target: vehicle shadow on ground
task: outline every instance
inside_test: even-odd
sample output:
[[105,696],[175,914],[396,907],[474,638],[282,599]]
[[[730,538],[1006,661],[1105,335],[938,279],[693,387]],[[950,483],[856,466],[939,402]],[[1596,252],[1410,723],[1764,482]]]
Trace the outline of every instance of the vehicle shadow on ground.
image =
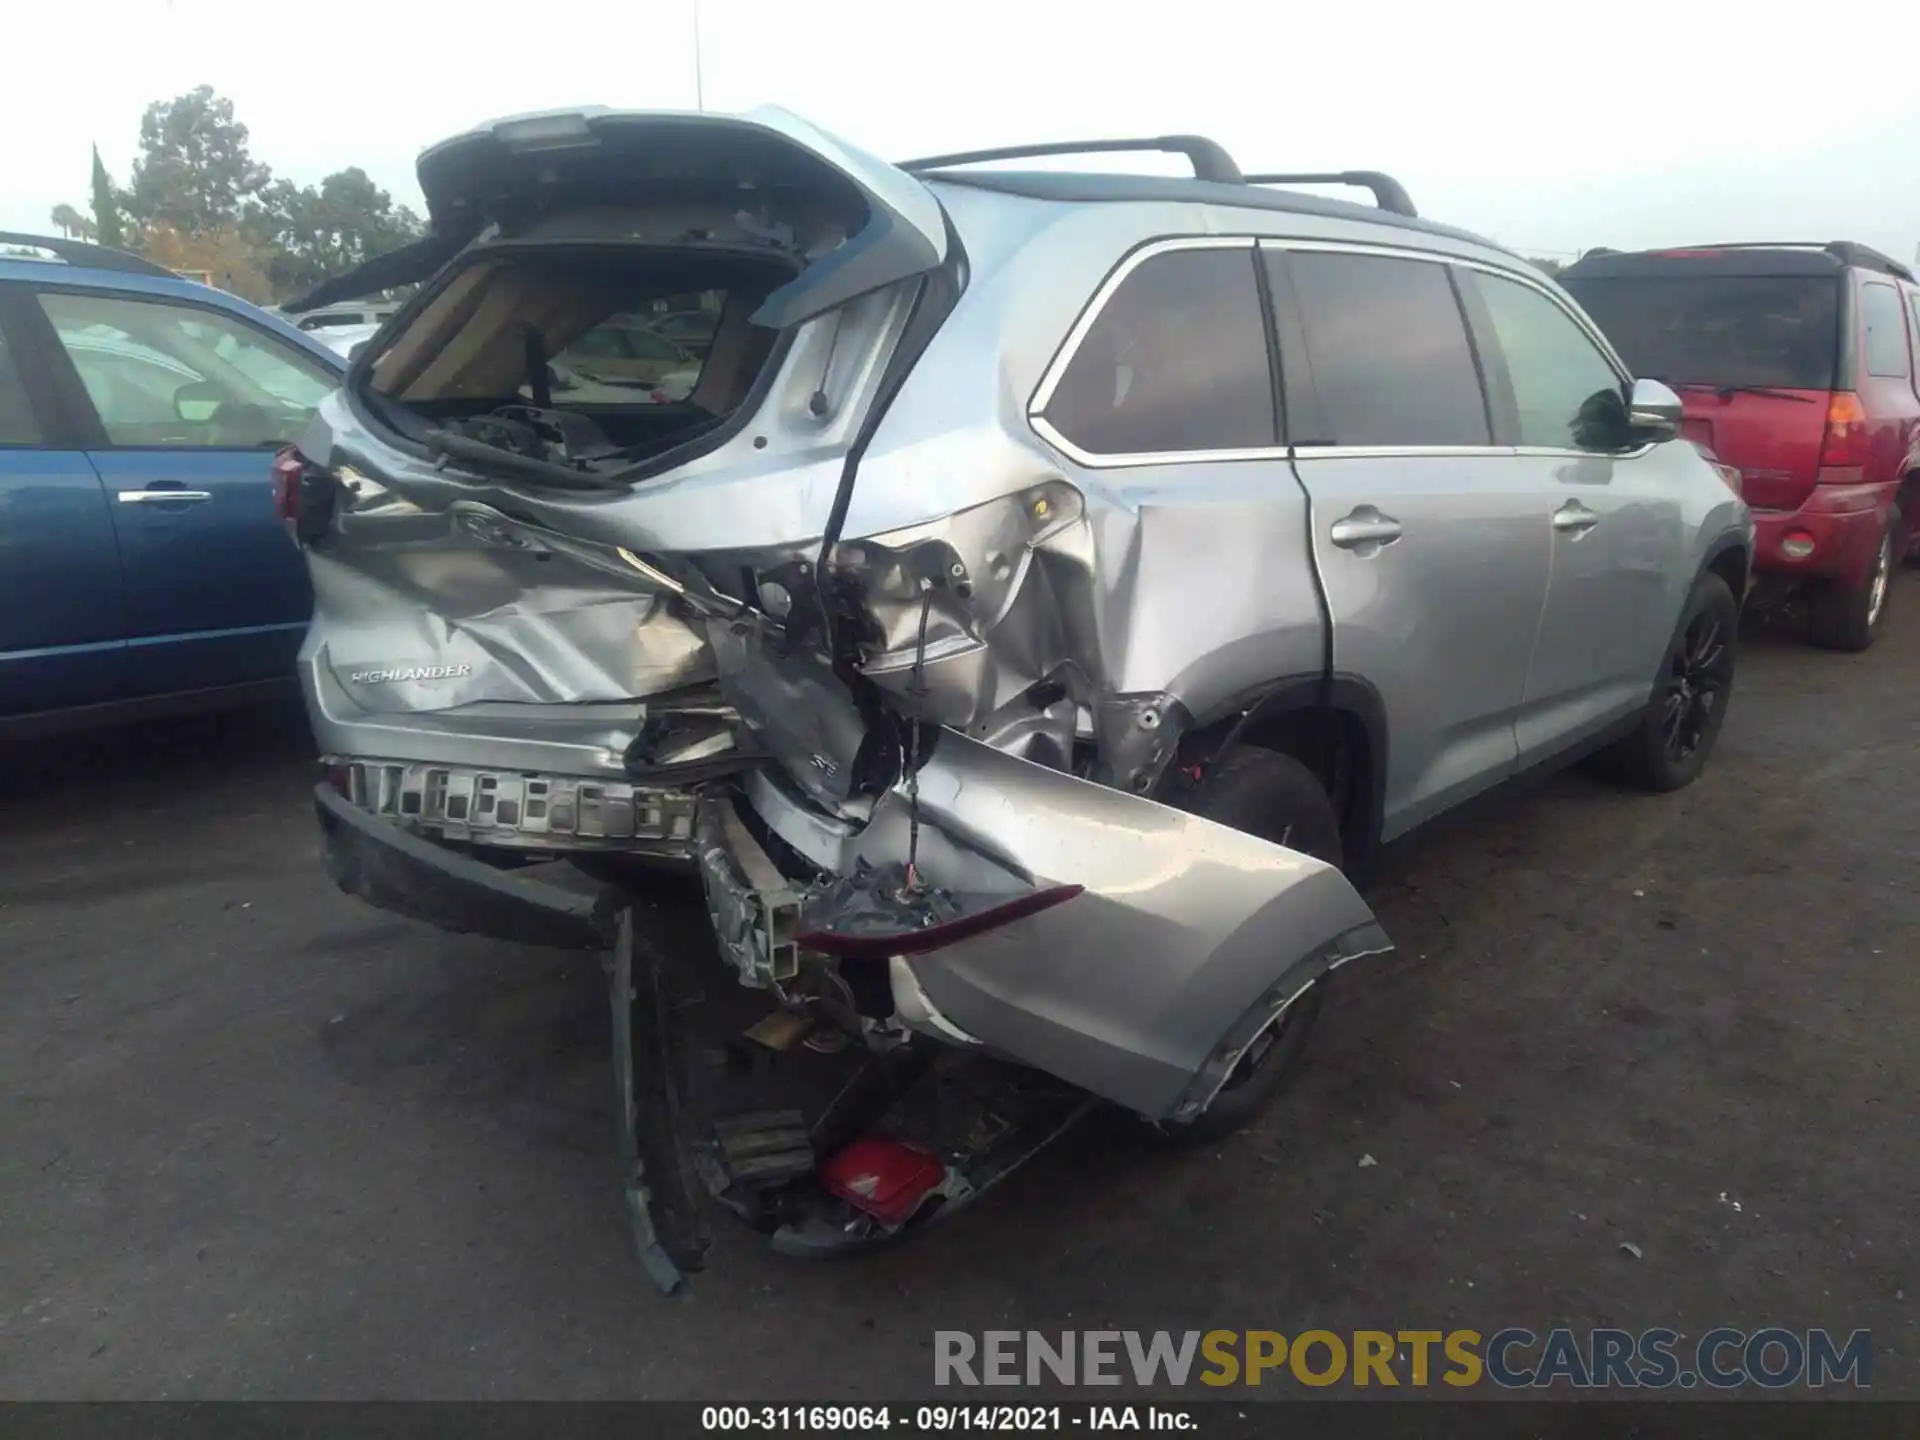
[[10,812],[14,802],[50,795],[78,803],[96,791],[123,794],[128,787],[174,798],[197,783],[249,775],[280,774],[314,757],[314,744],[302,706],[295,701],[256,706],[227,713],[0,742],[0,816]]

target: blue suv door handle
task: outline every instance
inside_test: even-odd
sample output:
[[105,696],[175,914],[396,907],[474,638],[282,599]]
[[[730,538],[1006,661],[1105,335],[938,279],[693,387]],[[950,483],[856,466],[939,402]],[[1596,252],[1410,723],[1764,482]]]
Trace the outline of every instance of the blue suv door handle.
[[124,504],[191,503],[207,501],[213,498],[211,491],[187,489],[177,481],[157,481],[142,489],[132,490],[123,489],[117,492],[118,502]]

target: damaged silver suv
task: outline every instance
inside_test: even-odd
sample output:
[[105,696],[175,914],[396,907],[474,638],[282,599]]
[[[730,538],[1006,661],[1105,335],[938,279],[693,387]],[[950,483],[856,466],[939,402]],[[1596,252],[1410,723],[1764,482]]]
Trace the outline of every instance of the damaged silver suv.
[[[885,1240],[979,1193],[1099,1099],[1187,1135],[1240,1125],[1290,1070],[1332,971],[1389,943],[1350,880],[1382,843],[1520,772],[1591,756],[1634,785],[1669,791],[1698,775],[1725,715],[1753,528],[1739,496],[1678,430],[1679,398],[1629,373],[1573,301],[1510,252],[1422,218],[1387,175],[1246,176],[1217,144],[1191,136],[879,162],[780,111],[728,116],[588,111],[505,120],[427,150],[418,165],[432,237],[305,297],[306,306],[419,282],[274,474],[282,512],[308,552],[318,607],[301,659],[311,718],[331,771],[316,797],[332,875],[354,895],[452,929],[610,953],[628,1194],[644,1261],[669,1286],[705,1252],[704,1196],[805,1254]],[[718,953],[658,944],[633,901],[677,866],[699,873]],[[668,391],[624,361],[635,333],[692,314],[706,338],[688,385]],[[1193,179],[983,168],[983,162],[1096,150],[1184,154]],[[1293,181],[1366,186],[1372,207],[1272,187]]]

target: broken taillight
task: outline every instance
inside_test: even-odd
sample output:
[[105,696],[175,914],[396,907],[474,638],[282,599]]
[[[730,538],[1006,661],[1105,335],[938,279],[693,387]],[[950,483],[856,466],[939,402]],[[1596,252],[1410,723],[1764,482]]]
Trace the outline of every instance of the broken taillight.
[[893,956],[922,954],[933,951],[1031,916],[1075,898],[1085,891],[1081,885],[1065,885],[1034,890],[1006,901],[929,925],[888,930],[863,925],[858,931],[821,928],[806,930],[795,936],[796,945],[839,958],[883,960]]
[[337,481],[330,472],[312,463],[293,445],[277,451],[271,465],[271,475],[276,513],[300,542],[307,542],[324,534],[331,523],[336,496]]

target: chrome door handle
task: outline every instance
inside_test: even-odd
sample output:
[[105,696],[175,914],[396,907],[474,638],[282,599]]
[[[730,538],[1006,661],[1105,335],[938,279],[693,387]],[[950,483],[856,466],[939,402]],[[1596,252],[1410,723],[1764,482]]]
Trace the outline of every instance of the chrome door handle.
[[1403,531],[1400,522],[1370,505],[1362,505],[1332,524],[1329,533],[1334,545],[1369,555],[1401,538]]
[[1600,517],[1576,500],[1568,502],[1554,512],[1553,525],[1556,530],[1573,533],[1577,538],[1598,524]]
[[138,490],[119,490],[117,497],[121,504],[137,504],[208,501],[213,498],[212,492],[201,490],[175,489],[142,489]]

